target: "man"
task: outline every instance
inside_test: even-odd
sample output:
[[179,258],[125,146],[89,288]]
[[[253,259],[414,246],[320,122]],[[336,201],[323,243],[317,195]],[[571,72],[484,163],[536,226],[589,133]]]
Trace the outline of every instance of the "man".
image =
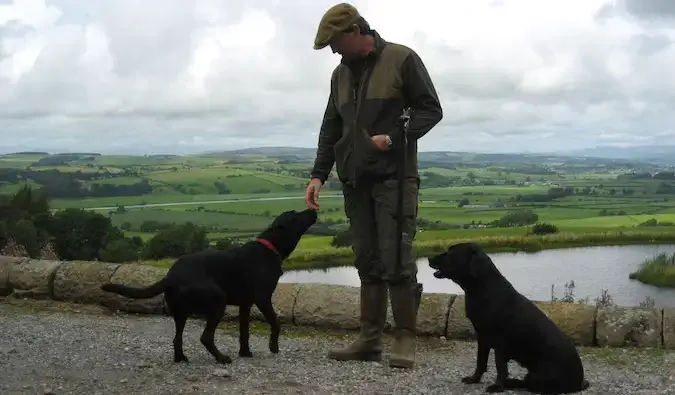
[[[338,177],[343,185],[345,212],[350,222],[356,266],[361,282],[360,305],[360,337],[346,348],[331,350],[328,357],[338,360],[380,360],[382,349],[381,335],[385,325],[389,295],[395,324],[395,339],[388,364],[393,367],[410,368],[414,365],[416,346],[416,321],[422,287],[417,281],[417,268],[412,248],[416,227],[419,180],[417,160],[417,141],[442,119],[442,110],[433,84],[419,56],[410,48],[383,40],[352,5],[342,3],[329,8],[319,23],[314,44],[316,50],[330,46],[333,52],[342,55],[342,60],[332,73],[330,93],[319,136],[317,153],[306,194],[307,206],[319,210],[317,200],[322,186],[335,164]],[[396,161],[397,148],[404,148],[406,157],[404,190],[403,265],[397,263],[396,243],[398,239],[396,212],[398,200],[398,187]],[[397,119],[408,106],[414,110],[409,126],[407,147],[396,147]]]

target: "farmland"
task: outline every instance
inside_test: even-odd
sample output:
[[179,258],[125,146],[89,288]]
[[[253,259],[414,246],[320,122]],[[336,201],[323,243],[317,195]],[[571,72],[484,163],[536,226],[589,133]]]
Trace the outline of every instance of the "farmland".
[[[456,153],[420,153],[421,184],[417,240],[418,246],[442,245],[450,240],[470,239],[516,249],[518,244],[583,244],[586,236],[589,244],[607,243],[634,242],[656,237],[675,237],[675,177],[669,164],[614,159]],[[107,156],[89,153],[49,155],[37,153],[23,153],[0,156],[0,194],[12,194],[25,184],[45,188],[51,198],[52,209],[81,208],[102,213],[127,234],[149,241],[163,224],[191,222],[206,228],[211,239],[246,239],[252,237],[282,211],[305,208],[303,197],[312,163],[313,150],[298,149],[290,152],[266,152],[220,153],[190,156]],[[332,178],[321,192],[320,228],[303,239],[293,257],[349,254],[330,245],[334,235],[348,228],[339,183]],[[551,224],[558,228],[557,240],[530,235],[533,222]],[[524,210],[534,213],[537,220],[522,224],[504,224],[506,214]]]

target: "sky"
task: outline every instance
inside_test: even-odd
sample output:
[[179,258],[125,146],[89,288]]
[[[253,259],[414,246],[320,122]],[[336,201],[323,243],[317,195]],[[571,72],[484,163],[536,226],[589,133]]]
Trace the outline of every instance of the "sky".
[[[322,0],[0,0],[0,153],[34,150],[53,152],[99,152],[105,154],[184,154],[262,146],[316,147],[332,71],[340,59],[328,49],[313,51],[313,40],[322,13],[337,2]],[[622,146],[675,144],[675,0],[655,0],[366,0],[352,2],[384,39],[411,47],[421,56],[439,93],[445,118],[418,143],[421,151],[436,150],[487,152],[550,152],[606,145]]]

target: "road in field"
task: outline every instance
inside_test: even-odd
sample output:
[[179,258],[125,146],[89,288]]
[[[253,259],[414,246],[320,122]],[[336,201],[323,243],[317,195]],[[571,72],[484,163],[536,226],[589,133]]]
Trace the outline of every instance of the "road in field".
[[[163,203],[138,204],[132,205],[124,205],[125,208],[158,207],[192,205],[219,204],[225,203],[244,202],[271,201],[276,201],[300,199],[304,199],[304,196],[288,196],[286,197],[276,197],[254,198],[231,199],[227,200],[219,200],[199,201],[185,202]],[[87,207],[82,209],[91,210],[110,210],[117,209],[117,206],[104,206],[102,207]],[[342,195],[321,195],[319,199],[334,198],[342,198]],[[57,211],[62,209],[52,209],[52,211]]]

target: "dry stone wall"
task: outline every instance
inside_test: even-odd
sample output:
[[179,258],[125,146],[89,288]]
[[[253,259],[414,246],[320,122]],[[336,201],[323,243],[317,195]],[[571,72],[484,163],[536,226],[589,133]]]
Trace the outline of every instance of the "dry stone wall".
[[[148,286],[164,276],[166,269],[134,264],[120,264],[100,262],[67,262],[0,256],[0,296],[43,299],[102,305],[114,310],[145,314],[166,314],[162,295],[149,299],[134,300],[100,291],[100,285],[110,281],[136,286]],[[616,307],[598,308],[580,303],[548,302],[535,301],[536,305],[556,323],[578,346],[641,347],[662,347],[675,349],[675,308],[664,309]],[[273,297],[273,303],[282,323],[330,329],[356,330],[359,326],[359,291],[356,287],[332,285],[279,283]],[[420,335],[443,337],[450,339],[475,339],[475,332],[464,311],[464,296],[438,293],[423,293],[417,321]],[[226,320],[236,320],[237,307],[228,305]],[[251,315],[253,320],[265,320],[254,306]],[[391,330],[394,322],[389,308],[386,331]]]

